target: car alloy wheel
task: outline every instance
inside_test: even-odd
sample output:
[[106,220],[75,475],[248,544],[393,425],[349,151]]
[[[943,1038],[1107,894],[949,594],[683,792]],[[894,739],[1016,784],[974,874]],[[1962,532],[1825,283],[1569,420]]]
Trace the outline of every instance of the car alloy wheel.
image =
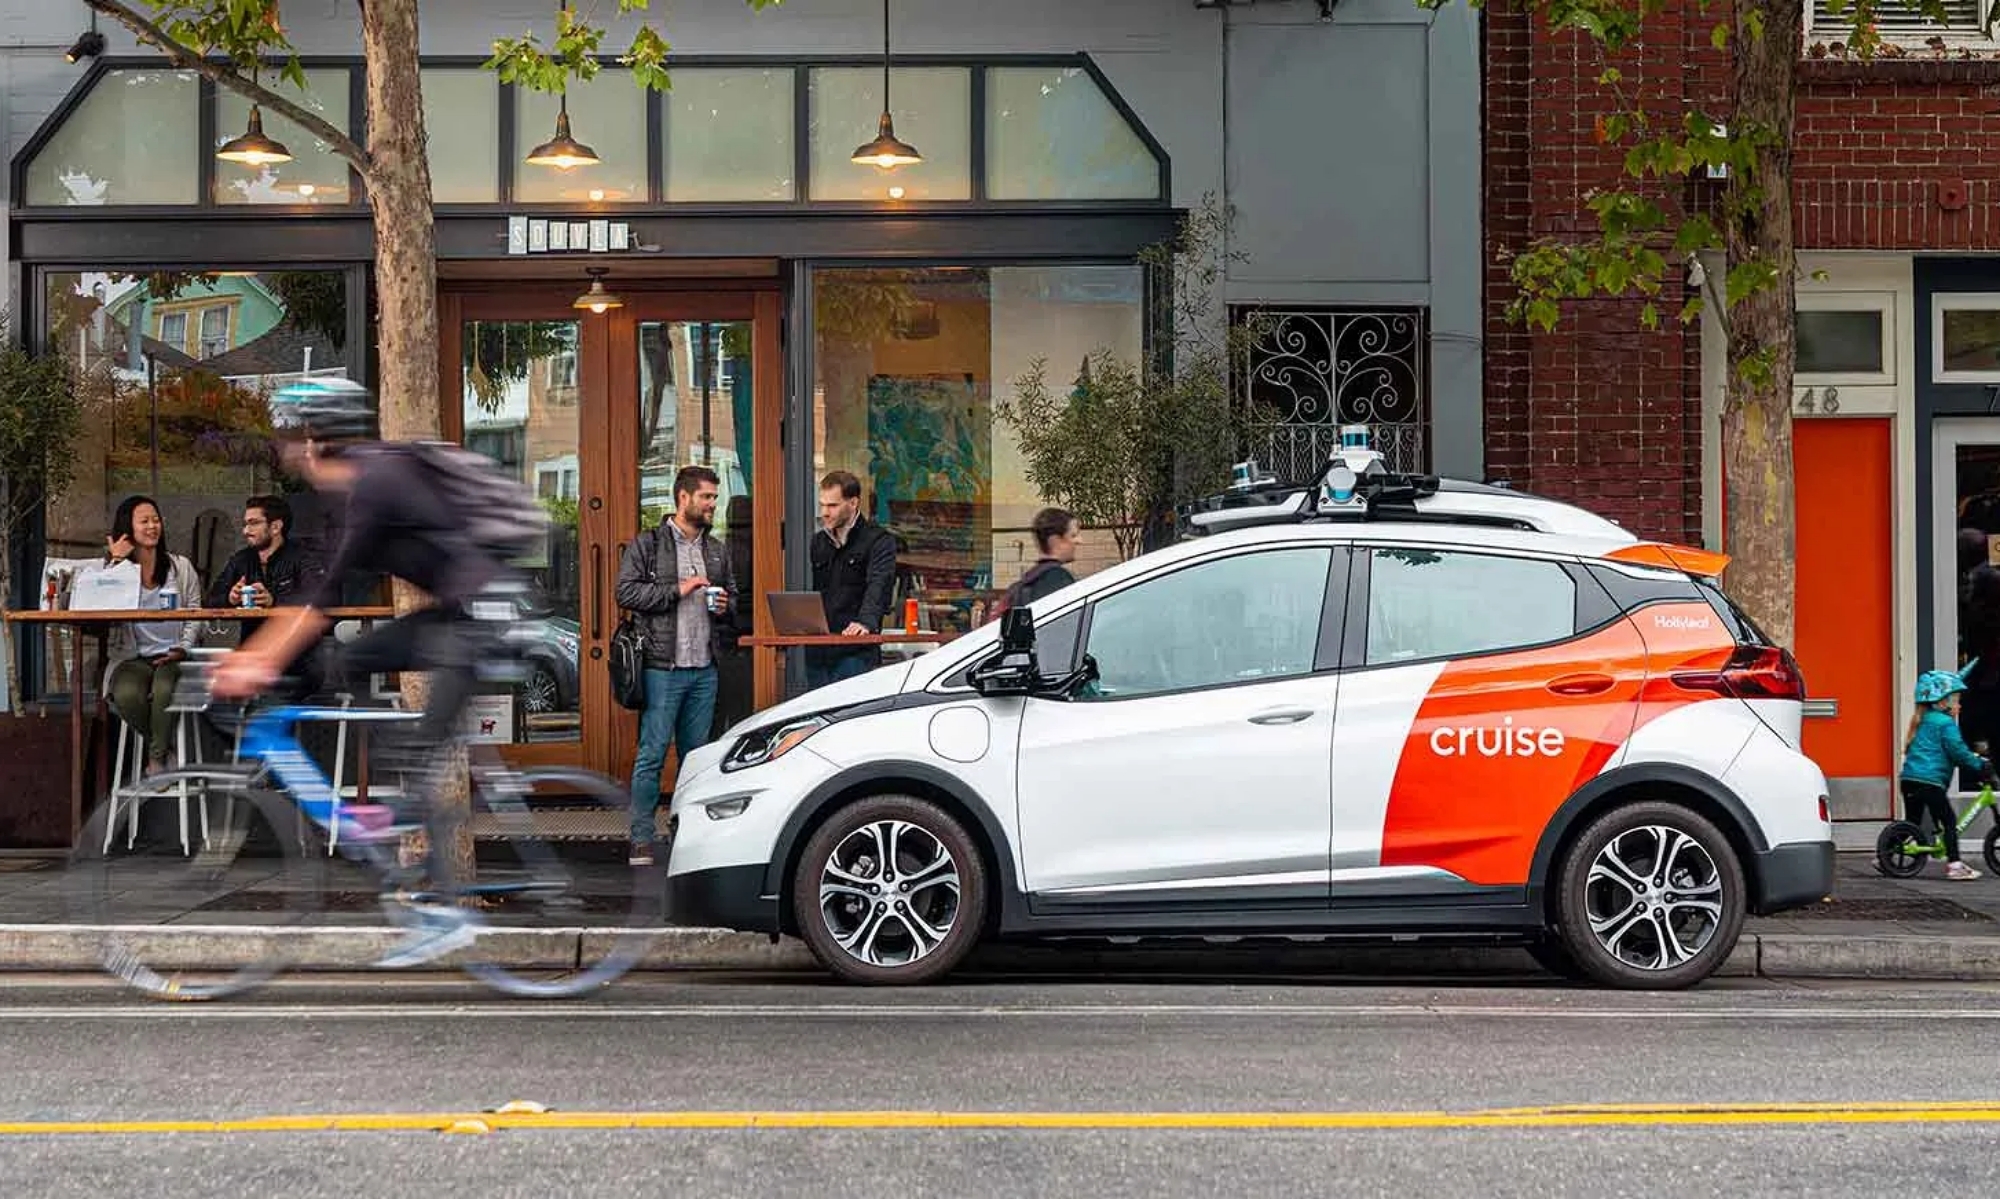
[[864,800],[839,811],[810,839],[793,877],[794,914],[801,935],[824,966],[852,981],[902,983],[928,981],[951,970],[979,939],[985,911],[985,867],[978,849],[960,823],[936,805],[910,797],[886,796]]
[[1711,822],[1686,809],[1667,803],[1645,803],[1618,809],[1598,819],[1577,840],[1563,867],[1557,924],[1562,943],[1587,977],[1605,984],[1631,988],[1670,989],[1692,985],[1713,974],[1734,948],[1745,914],[1745,888],[1741,866],[1730,843]]
[[533,667],[531,673],[521,687],[521,700],[523,711],[531,715],[544,715],[558,711],[560,704],[560,688],[554,673],[547,666],[538,664]]

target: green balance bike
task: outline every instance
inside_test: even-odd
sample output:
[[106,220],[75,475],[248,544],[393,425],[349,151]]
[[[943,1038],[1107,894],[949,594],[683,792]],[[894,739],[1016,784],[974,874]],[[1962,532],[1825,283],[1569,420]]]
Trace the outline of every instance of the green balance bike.
[[[1876,849],[1876,865],[1881,874],[1897,878],[1909,878],[1918,875],[1931,859],[1944,860],[1946,852],[1941,832],[1926,838],[1923,829],[1911,822],[1899,820],[1888,824],[1879,834]],[[1993,779],[1989,776],[1983,783],[1980,791],[1957,820],[1957,830],[1961,835],[1983,811],[2000,807],[2000,800],[1996,800]],[[1983,843],[1983,857],[1990,871],[2000,876],[2000,821],[1986,833]]]

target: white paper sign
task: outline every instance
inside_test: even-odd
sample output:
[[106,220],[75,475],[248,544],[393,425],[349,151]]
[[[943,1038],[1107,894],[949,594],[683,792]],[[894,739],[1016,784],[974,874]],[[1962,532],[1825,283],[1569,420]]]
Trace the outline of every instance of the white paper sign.
[[72,581],[69,609],[81,611],[124,611],[137,609],[140,603],[141,577],[138,565],[128,560],[108,566],[97,564],[79,570]]
[[464,712],[462,728],[463,734],[468,740],[477,743],[509,744],[513,742],[514,697],[510,694],[480,694],[471,697]]

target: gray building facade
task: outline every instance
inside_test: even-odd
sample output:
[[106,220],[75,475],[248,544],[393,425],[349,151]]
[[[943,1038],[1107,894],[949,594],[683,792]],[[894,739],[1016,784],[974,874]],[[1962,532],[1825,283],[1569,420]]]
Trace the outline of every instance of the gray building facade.
[[[1076,386],[1093,351],[1135,358],[1158,332],[1157,288],[1136,257],[1210,196],[1233,212],[1217,311],[1266,313],[1271,332],[1241,377],[1269,428],[1268,464],[1293,475],[1318,462],[1340,423],[1365,421],[1398,461],[1473,478],[1482,472],[1479,15],[1462,5],[1427,11],[1406,0],[1007,0],[930,0],[889,5],[894,127],[925,159],[890,171],[849,162],[849,149],[877,131],[884,13],[872,0],[793,0],[758,13],[738,0],[689,0],[657,12],[678,61],[674,90],[649,100],[612,66],[568,100],[573,131],[602,161],[559,172],[522,161],[552,131],[553,99],[513,92],[476,68],[497,37],[552,30],[549,5],[508,0],[424,0],[426,112],[438,198],[446,431],[516,467],[573,531],[542,568],[568,646],[536,695],[517,698],[504,723],[514,744],[594,742],[584,759],[611,768],[623,751],[589,730],[611,711],[594,682],[592,639],[606,636],[601,561],[657,515],[674,463],[702,462],[724,476],[724,515],[767,589],[800,584],[819,473],[849,468],[870,485],[869,511],[904,537],[907,566],[898,588],[938,628],[966,627],[1033,556],[1024,528],[1040,500],[1003,413],[1037,363],[1053,389]],[[205,562],[233,547],[233,504],[270,480],[253,455],[177,425],[146,446],[125,435],[138,391],[156,411],[237,412],[197,378],[249,393],[326,370],[367,378],[369,229],[358,182],[296,126],[266,111],[263,126],[295,155],[283,164],[216,163],[215,148],[244,131],[244,103],[164,64],[106,22],[103,58],[65,61],[89,11],[59,2],[0,14],[0,124],[8,139],[8,291],[15,336],[73,351],[109,389],[108,442],[88,444],[78,486],[15,557],[16,603],[33,603],[43,561],[87,558],[120,497],[157,486],[170,533]],[[292,0],[283,13],[312,85],[299,96],[336,125],[360,131],[361,72],[357,10],[344,0]],[[37,638],[17,639],[31,693],[57,692],[59,667]],[[620,300],[609,312],[569,304],[594,278]],[[782,666],[760,651],[754,689],[768,698]]]

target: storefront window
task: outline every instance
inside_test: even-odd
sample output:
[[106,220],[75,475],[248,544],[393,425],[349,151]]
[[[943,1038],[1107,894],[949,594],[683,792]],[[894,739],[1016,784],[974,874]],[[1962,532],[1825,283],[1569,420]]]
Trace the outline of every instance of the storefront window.
[[424,69],[421,81],[427,133],[427,149],[434,201],[440,204],[494,203],[498,200],[499,149],[497,136],[484,135],[498,129],[500,96],[496,77],[485,69]]
[[991,68],[987,74],[987,194],[995,200],[1088,200],[1157,198],[1160,190],[1159,165],[1150,150],[1083,67],[1059,66]]
[[514,199],[529,202],[644,202],[649,200],[646,95],[625,70],[604,70],[588,82],[570,81],[566,98],[574,138],[593,149],[601,162],[595,165],[564,169],[521,162],[536,146],[554,136],[560,97],[524,87],[515,88],[516,120],[514,178]]
[[922,201],[966,200],[971,197],[970,70],[947,68],[900,68],[891,73],[891,100],[897,136],[917,148],[924,162],[887,170],[851,162],[855,148],[875,138],[883,106],[882,73],[879,68],[817,68],[811,71],[811,198],[815,200]]
[[[253,495],[281,494],[294,508],[293,540],[313,553],[324,553],[332,536],[331,513],[297,482],[278,473],[272,450],[267,396],[302,375],[346,375],[353,348],[346,344],[346,276],[341,272],[215,273],[55,273],[44,276],[41,292],[50,347],[64,352],[74,364],[86,404],[85,428],[70,489],[47,513],[46,565],[61,569],[101,558],[113,512],[130,495],[150,495],[162,509],[168,551],[189,557],[205,588],[215,582],[229,556],[241,548],[244,502]],[[43,694],[68,692],[70,660],[66,632],[51,631],[41,681]],[[204,631],[207,644],[228,644],[239,632],[233,623]],[[365,598],[370,583],[362,579],[356,598]]]
[[1803,375],[1877,376],[1885,373],[1884,311],[1880,309],[1800,309],[1795,316],[1796,373]]
[[703,69],[685,68],[674,71],[665,102],[665,199],[674,202],[787,201],[795,199],[794,72],[786,68]]
[[[1079,368],[1087,355],[1103,349],[1135,363],[1142,353],[1142,276],[1137,265],[988,268],[948,267],[889,270],[823,269],[814,275],[815,335],[814,474],[847,469],[863,481],[863,514],[897,534],[899,548],[897,598],[917,596],[928,627],[962,631],[982,622],[993,600],[1037,558],[1030,522],[1045,502],[1031,482],[1015,436],[995,417],[995,404],[1012,398],[1015,381],[1043,360],[1053,376]],[[1110,530],[1088,530],[1074,572],[1080,576],[1116,560]]]
[[27,172],[25,202],[34,206],[77,206],[198,203],[199,197],[198,83],[194,73],[173,71],[121,70],[106,73],[33,158]]
[[[294,158],[288,162],[253,166],[218,159],[215,163],[214,200],[221,205],[339,205],[353,202],[348,165],[330,146],[284,116],[265,108],[260,114],[266,135],[284,144]],[[305,107],[339,131],[350,130],[349,71],[338,68],[307,70],[304,90],[281,79],[266,79],[265,84],[278,94]],[[245,133],[251,102],[232,90],[218,89],[215,97],[216,147]]]

